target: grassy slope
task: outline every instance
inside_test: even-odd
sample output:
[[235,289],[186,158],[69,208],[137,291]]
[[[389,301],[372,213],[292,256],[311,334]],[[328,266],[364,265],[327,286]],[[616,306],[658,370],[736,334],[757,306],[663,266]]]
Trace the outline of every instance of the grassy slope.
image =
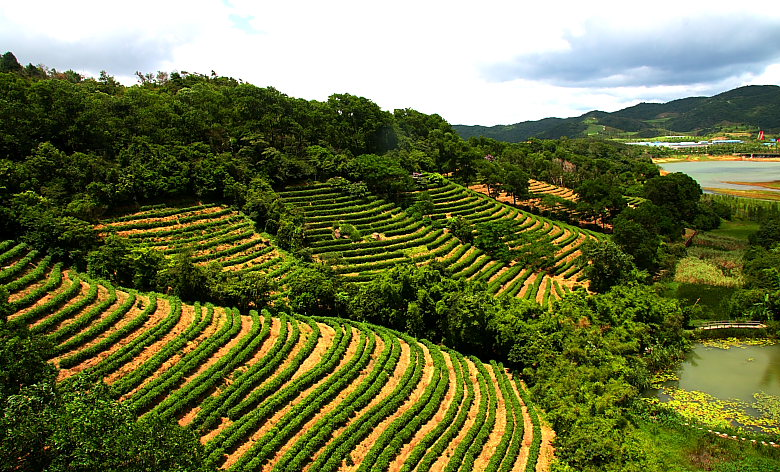
[[727,472],[769,472],[780,471],[780,449],[757,446],[747,443],[718,438],[711,434],[685,427],[647,422],[640,422],[639,427],[642,447],[649,452],[653,462],[652,471],[675,472],[693,472],[704,471]]
[[719,229],[704,232],[694,238],[694,243],[688,250],[689,257],[682,259],[677,266],[677,273],[674,281],[666,284],[664,288],[665,296],[678,299],[685,305],[698,305],[704,309],[699,316],[705,319],[726,319],[728,315],[725,304],[733,293],[740,285],[740,273],[742,253],[747,243],[747,237],[759,227],[756,223],[739,221],[723,221]]

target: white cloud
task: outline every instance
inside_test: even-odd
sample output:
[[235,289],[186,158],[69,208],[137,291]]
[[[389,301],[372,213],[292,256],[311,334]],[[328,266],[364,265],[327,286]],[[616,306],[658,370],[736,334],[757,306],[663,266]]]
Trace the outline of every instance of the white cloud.
[[[693,24],[704,15],[728,24],[731,19],[744,18],[744,6],[731,2],[661,0],[639,14],[622,1],[581,2],[554,0],[544,2],[408,0],[378,3],[361,0],[316,1],[312,0],[137,1],[130,4],[110,4],[93,0],[76,2],[6,2],[0,6],[0,43],[20,60],[96,75],[102,69],[130,83],[135,70],[146,72],[182,70],[231,76],[261,86],[274,86],[288,95],[324,101],[332,93],[346,92],[370,98],[386,109],[410,107],[426,113],[438,113],[452,123],[491,125],[556,116],[574,116],[593,109],[611,111],[643,101],[661,101],[693,95],[714,94],[746,83],[779,83],[780,66],[774,62],[757,64],[750,72],[706,74],[687,84],[673,84],[653,76],[655,84],[641,82],[642,60],[631,60],[609,72],[609,79],[596,84],[576,83],[563,87],[544,79],[516,76],[502,82],[490,82],[484,76],[485,68],[525,57],[565,57],[566,51],[582,51],[582,41],[597,40],[606,32],[613,38],[662,38],[657,43],[671,51],[698,38],[669,39],[668,26]],[[766,30],[736,27],[742,44],[762,44]],[[768,22],[780,18],[772,2],[760,0],[750,8]],[[599,51],[599,43],[593,43],[588,51]]]

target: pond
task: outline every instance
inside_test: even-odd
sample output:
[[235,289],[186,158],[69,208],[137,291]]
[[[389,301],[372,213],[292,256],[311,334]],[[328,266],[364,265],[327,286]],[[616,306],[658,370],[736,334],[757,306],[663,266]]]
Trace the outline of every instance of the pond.
[[780,396],[780,344],[754,346],[740,345],[727,348],[709,347],[699,344],[690,352],[681,366],[679,373],[678,387],[687,390],[703,391],[723,400],[736,399],[747,402],[752,402],[754,393],[763,392]]
[[654,394],[669,406],[689,418],[715,426],[730,425],[753,431],[780,434],[780,411],[776,411],[780,403],[780,344],[765,342],[759,345],[751,345],[733,341],[727,343],[697,344],[677,370],[678,380],[667,381]]
[[[738,182],[767,182],[780,181],[780,162],[742,161],[688,161],[684,162],[675,162],[659,164],[662,169],[671,173],[682,172],[690,176],[698,182],[702,188],[722,188],[748,190],[757,190],[754,186],[726,183],[727,181]],[[762,188],[762,190],[769,190],[780,191],[779,189]]]

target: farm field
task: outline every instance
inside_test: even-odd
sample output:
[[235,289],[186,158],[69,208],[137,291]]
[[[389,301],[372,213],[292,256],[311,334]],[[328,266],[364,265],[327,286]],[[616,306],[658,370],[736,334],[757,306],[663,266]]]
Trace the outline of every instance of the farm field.
[[[491,292],[536,300],[543,305],[561,297],[576,286],[583,284],[579,248],[588,238],[603,238],[599,234],[525,212],[449,181],[426,189],[435,205],[428,224],[413,217],[397,205],[374,196],[358,198],[343,193],[326,183],[317,183],[289,188],[278,193],[285,204],[300,209],[304,214],[307,243],[314,259],[327,263],[339,274],[355,282],[367,281],[389,267],[406,263],[421,265],[436,262],[450,269],[454,276],[485,282]],[[142,208],[139,212],[103,221],[97,228],[104,236],[110,233],[127,238],[134,246],[153,248],[169,255],[189,249],[195,262],[202,264],[216,263],[229,271],[259,271],[275,278],[281,288],[295,260],[273,244],[268,236],[255,233],[251,220],[242,214],[219,205],[193,205],[179,208],[160,206]],[[555,246],[554,266],[545,271],[533,270],[518,264],[500,262],[471,244],[464,244],[442,226],[444,219],[461,215],[470,225],[500,219],[511,221],[517,236],[513,247],[521,248],[520,233],[532,234]],[[357,230],[353,234],[341,234],[346,224]]]
[[[318,183],[285,189],[279,193],[285,203],[299,208],[304,212],[309,244],[314,257],[332,265],[336,272],[357,281],[366,280],[393,265],[409,262],[420,265],[435,261],[449,268],[455,277],[464,277],[487,283],[490,292],[532,299],[545,305],[582,283],[581,266],[577,259],[580,253],[580,247],[587,239],[604,237],[595,233],[528,213],[480,194],[460,185],[444,180],[439,184],[429,183],[425,191],[430,197],[434,207],[428,217],[431,223],[416,219],[396,205],[373,196],[361,199],[346,195],[326,183]],[[464,244],[443,227],[443,221],[458,215],[470,224],[501,220],[511,220],[516,237],[512,244],[514,248],[520,247],[520,233],[531,233],[555,246],[555,263],[549,271],[535,271],[522,266],[500,262],[470,244]],[[335,232],[346,225],[356,228],[358,236],[346,237]]]
[[[514,205],[540,213],[548,212],[555,215],[564,215],[571,221],[583,226],[588,225],[602,225],[603,223],[587,217],[573,207],[580,199],[573,189],[563,187],[532,179],[529,179],[529,192],[537,196],[532,198],[516,200],[509,194],[500,192],[495,198],[501,202]],[[624,196],[627,206],[634,207],[646,199],[641,197],[631,196]],[[475,184],[468,187],[472,190],[490,196],[487,186],[483,184]],[[555,197],[558,201],[546,202],[544,196]]]
[[111,233],[129,240],[133,246],[156,249],[168,256],[189,249],[194,262],[200,264],[216,263],[224,269],[234,271],[259,271],[273,276],[283,283],[292,261],[283,250],[274,245],[268,235],[256,233],[251,219],[242,214],[223,206],[211,204],[194,204],[190,206],[174,207],[163,205],[143,207],[138,212],[102,221],[96,228],[103,237]]
[[380,327],[337,318],[315,318],[253,311],[246,313],[205,303],[190,305],[165,295],[122,290],[54,263],[22,243],[0,243],[0,283],[9,291],[12,310],[8,322],[27,325],[33,333],[44,336],[54,345],[51,361],[60,368],[60,382],[71,382],[80,375],[90,375],[112,385],[117,397],[140,416],[153,411],[197,432],[206,448],[209,462],[227,470],[462,470],[535,471],[542,441],[539,417],[529,400],[522,382],[497,363],[485,364],[478,359]]

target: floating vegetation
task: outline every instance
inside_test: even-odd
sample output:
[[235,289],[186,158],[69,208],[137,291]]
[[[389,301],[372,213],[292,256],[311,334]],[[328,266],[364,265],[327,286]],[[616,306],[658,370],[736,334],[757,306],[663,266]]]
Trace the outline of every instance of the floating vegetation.
[[[688,420],[715,429],[736,429],[752,433],[760,433],[772,435],[780,435],[780,397],[767,394],[762,392],[755,395],[755,402],[749,403],[734,399],[726,400],[719,399],[706,393],[698,391],[689,391],[673,387],[667,387],[662,391],[670,399],[661,402],[656,399],[651,399],[652,403],[656,403],[675,411]],[[749,414],[750,410],[757,411],[757,415]]]
[[744,338],[728,337],[730,338],[714,339],[709,339],[701,340],[700,343],[706,347],[709,347],[723,349],[730,349],[735,347],[740,348],[745,348],[749,346],[765,346],[777,344],[777,340],[769,338]]
[[755,403],[753,404],[754,408],[761,412],[762,415],[773,421],[776,425],[780,425],[780,396],[772,395],[764,392],[760,392],[755,394],[754,393]]
[[664,384],[668,382],[676,381],[680,380],[678,372],[674,371],[663,371],[661,372],[655,373],[651,379],[651,388],[655,389],[659,389],[663,388]]
[[676,412],[691,422],[701,424],[713,429],[735,429],[750,433],[757,433],[780,436],[780,397],[762,392],[754,394],[755,401],[750,403],[734,399],[723,400],[706,393],[698,391],[690,391],[674,387],[661,387],[662,393],[669,398],[663,402],[656,398],[647,399],[651,403],[660,405]]
[[[675,412],[693,425],[716,432],[733,431],[728,435],[739,434],[743,436],[768,435],[780,438],[780,397],[775,391],[754,393],[739,393],[733,389],[715,389],[711,391],[715,394],[698,391],[700,382],[694,382],[686,389],[680,387],[679,379],[687,377],[686,372],[679,370],[669,370],[655,374],[651,379],[651,387],[657,391],[657,396],[646,400],[651,403]],[[777,340],[768,338],[731,338],[707,340],[700,343],[700,347],[726,350],[734,348],[745,349],[752,346],[777,346]],[[762,357],[750,357],[756,350],[751,351],[715,354],[713,350],[708,351],[713,355],[717,355],[726,369],[736,368],[724,359],[736,356],[740,359],[738,364],[747,367],[744,362],[758,362]],[[708,357],[704,355],[705,349],[700,351],[698,368],[708,372],[708,367],[703,363]],[[766,387],[756,386],[754,392]],[[710,387],[700,387],[708,391]],[[740,398],[731,398],[732,394]]]

